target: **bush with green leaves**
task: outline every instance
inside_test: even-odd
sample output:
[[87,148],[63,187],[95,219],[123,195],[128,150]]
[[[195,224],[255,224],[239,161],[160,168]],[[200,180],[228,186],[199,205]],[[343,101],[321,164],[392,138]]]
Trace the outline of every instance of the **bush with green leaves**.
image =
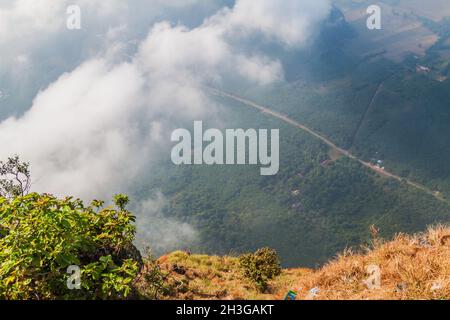
[[254,253],[244,254],[239,257],[240,267],[242,268],[244,275],[252,281],[256,286],[262,292],[266,290],[268,285],[268,281],[272,279],[281,274],[281,268],[279,258],[275,250],[268,248],[263,248],[258,250]]
[[[142,264],[140,254],[132,244],[135,235],[134,216],[125,209],[128,202],[128,196],[118,195],[114,198],[116,207],[105,207],[102,201],[93,201],[88,207],[80,200],[71,198],[59,199],[51,195],[34,193],[28,195],[11,198],[0,197],[0,299],[120,299],[132,297],[134,293],[133,282]],[[69,290],[67,283],[70,276],[67,272],[68,266],[79,266],[81,273],[81,288]]]

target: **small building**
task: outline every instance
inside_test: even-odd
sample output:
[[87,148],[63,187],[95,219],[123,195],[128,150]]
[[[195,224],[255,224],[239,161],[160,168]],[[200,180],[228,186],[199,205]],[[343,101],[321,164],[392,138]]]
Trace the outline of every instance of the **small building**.
[[421,73],[428,73],[432,70],[429,68],[424,66],[418,65],[416,67],[416,72]]
[[384,165],[383,167],[384,162],[382,160],[378,160],[377,162],[376,160],[376,167],[380,168],[380,169],[384,170]]

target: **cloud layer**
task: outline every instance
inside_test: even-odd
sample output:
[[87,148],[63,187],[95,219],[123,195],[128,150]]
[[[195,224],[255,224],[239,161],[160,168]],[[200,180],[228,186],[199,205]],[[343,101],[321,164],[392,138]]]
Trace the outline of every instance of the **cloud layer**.
[[[86,199],[110,197],[112,193],[127,192],[157,161],[169,159],[170,153],[166,148],[170,140],[170,131],[186,121],[213,118],[217,107],[200,88],[206,84],[220,84],[225,77],[255,85],[263,85],[283,80],[283,69],[280,61],[261,52],[250,52],[237,44],[255,35],[286,47],[301,47],[306,43],[316,24],[325,17],[329,9],[328,1],[284,0],[238,0],[232,8],[225,7],[195,27],[164,21],[154,23],[144,38],[135,43],[135,49],[128,50],[139,30],[130,31],[130,23],[122,18],[121,13],[149,7],[147,1],[136,1],[133,9],[121,1],[79,0],[80,5],[92,16],[96,12],[96,22],[90,17],[86,23],[91,27],[88,37],[81,42],[85,51],[97,32],[103,32],[101,47],[93,44],[94,52],[71,71],[60,74],[57,79],[35,97],[31,107],[22,115],[9,118],[0,123],[0,159],[16,153],[30,162],[34,180],[33,189],[36,191],[78,196]],[[39,57],[40,43],[48,44],[47,39],[53,38],[58,46],[60,28],[65,19],[59,15],[70,1],[38,0],[34,1],[16,0],[0,5],[0,49],[18,39],[8,58],[14,60],[14,68],[21,67],[20,77],[26,77],[27,72],[33,73],[32,66],[40,63]],[[158,228],[163,234],[182,235],[180,239],[160,238],[161,249],[176,241],[194,238],[195,231],[190,227],[172,220],[167,221],[150,210],[152,204],[164,202],[160,199],[142,203],[139,207],[140,223],[149,227],[153,221],[158,221]],[[180,9],[196,5],[196,1],[159,1],[154,1],[154,16],[170,7]],[[2,63],[0,73],[12,75],[14,69]],[[22,78],[8,77],[16,82]],[[61,64],[62,71],[69,64]]]

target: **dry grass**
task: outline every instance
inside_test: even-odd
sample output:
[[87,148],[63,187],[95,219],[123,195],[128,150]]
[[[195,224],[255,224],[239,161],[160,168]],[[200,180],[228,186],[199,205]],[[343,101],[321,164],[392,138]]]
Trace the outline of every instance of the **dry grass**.
[[263,293],[259,292],[253,284],[247,279],[242,274],[237,257],[224,257],[201,255],[191,255],[185,252],[178,251],[159,258],[158,262],[163,272],[169,272],[170,274],[168,282],[171,287],[176,289],[166,299],[177,299],[181,300],[202,299],[241,300],[261,300],[278,298],[282,298],[286,292],[285,288],[290,287],[303,275],[311,271],[304,269],[300,269],[284,270],[282,275],[275,280],[269,283],[267,292]]
[[[385,243],[379,240],[375,241],[374,248],[363,254],[344,253],[321,269],[304,278],[300,278],[297,285],[307,290],[316,286],[320,290],[317,299],[343,299],[347,300],[376,299],[450,299],[450,228],[439,226],[429,229],[426,233],[413,236],[398,234],[393,240]],[[381,287],[371,289],[363,282],[370,277],[367,268],[371,265],[378,266],[381,274]]]
[[[267,293],[260,293],[248,280],[243,277],[236,257],[222,257],[202,255],[191,255],[181,251],[162,257],[158,261],[161,269],[169,273],[169,283],[174,289],[168,299],[240,299],[247,300],[282,299],[290,289],[298,292],[298,299],[318,299],[349,300],[374,299],[380,300],[393,299],[450,299],[450,227],[436,226],[424,233],[411,236],[400,234],[390,241],[386,242],[375,238],[372,248],[364,248],[362,253],[355,253],[348,250],[318,270],[298,269],[284,269],[282,274],[270,283]],[[380,271],[380,286],[370,289],[365,282],[370,276],[368,266],[377,266]],[[314,297],[308,294],[312,288],[318,288],[318,294]]]

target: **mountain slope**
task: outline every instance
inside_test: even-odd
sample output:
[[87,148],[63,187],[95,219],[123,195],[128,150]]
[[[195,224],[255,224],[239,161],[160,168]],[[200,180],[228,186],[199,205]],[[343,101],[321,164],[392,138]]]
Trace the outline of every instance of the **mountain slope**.
[[[349,249],[318,270],[306,269],[284,269],[281,275],[271,282],[266,293],[261,293],[246,279],[242,275],[237,258],[228,256],[222,257],[202,255],[193,255],[180,251],[161,257],[158,261],[161,269],[169,274],[168,281],[173,289],[166,299],[283,299],[290,289],[298,292],[297,300],[314,299],[450,299],[450,227],[437,226],[429,229],[425,233],[413,235],[398,234],[393,240],[386,242],[377,238],[376,232],[373,228],[373,247],[362,249],[362,253],[353,253]],[[376,277],[373,277],[373,285],[367,285],[376,267],[380,270],[380,287],[376,287]]]

